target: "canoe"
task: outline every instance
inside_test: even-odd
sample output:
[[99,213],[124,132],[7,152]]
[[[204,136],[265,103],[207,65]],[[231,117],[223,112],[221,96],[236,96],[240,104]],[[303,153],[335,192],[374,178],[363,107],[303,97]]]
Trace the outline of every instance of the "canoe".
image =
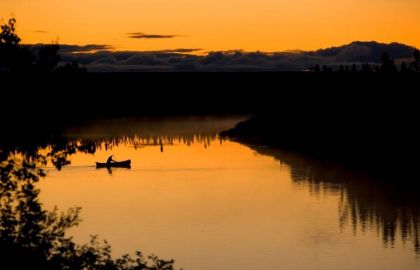
[[131,166],[131,160],[125,160],[127,161],[114,162],[108,163],[104,163],[96,162],[96,167],[99,168],[110,168],[114,167],[121,168],[130,168]]

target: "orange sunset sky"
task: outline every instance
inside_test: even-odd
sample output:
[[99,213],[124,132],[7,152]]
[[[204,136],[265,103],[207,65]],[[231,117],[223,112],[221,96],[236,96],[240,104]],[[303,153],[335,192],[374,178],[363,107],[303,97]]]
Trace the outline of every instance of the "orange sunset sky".
[[[309,50],[345,44],[357,40],[367,41],[374,40],[381,42],[398,42],[420,47],[420,0],[415,0],[0,0],[0,17],[3,24],[12,16],[18,20],[18,34],[22,37],[23,43],[47,43],[57,41],[62,44],[103,44],[113,46],[115,50],[154,50],[186,48],[201,48],[206,51],[242,49],[248,51],[279,51],[300,49]],[[131,38],[128,33],[144,33],[143,38]]]

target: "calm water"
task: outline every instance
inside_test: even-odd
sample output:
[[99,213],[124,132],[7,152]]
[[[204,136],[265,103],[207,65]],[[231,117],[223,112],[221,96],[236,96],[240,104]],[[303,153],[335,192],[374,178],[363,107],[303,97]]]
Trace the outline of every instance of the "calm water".
[[[83,244],[89,240],[89,235],[96,234],[111,243],[115,256],[139,249],[146,254],[153,253],[164,258],[174,258],[178,267],[191,270],[244,269],[420,269],[419,242],[420,206],[418,196],[401,192],[395,195],[395,187],[378,185],[367,179],[336,168],[266,147],[249,146],[231,141],[222,141],[216,136],[218,132],[234,125],[239,119],[183,119],[159,121],[127,120],[97,123],[68,131],[69,138],[94,141],[98,147],[94,155],[78,153],[70,156],[71,164],[59,171],[50,166],[47,177],[41,182],[41,199],[47,209],[57,206],[61,209],[78,206],[82,207],[82,224],[71,232],[77,241]],[[132,159],[132,169],[95,169],[94,161],[104,161],[111,153],[119,160]]]

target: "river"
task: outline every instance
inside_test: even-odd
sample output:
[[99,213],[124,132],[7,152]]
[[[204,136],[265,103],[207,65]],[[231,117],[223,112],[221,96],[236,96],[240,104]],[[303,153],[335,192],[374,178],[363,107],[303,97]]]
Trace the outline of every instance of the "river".
[[[328,269],[355,270],[420,269],[419,225],[420,199],[406,190],[395,192],[395,183],[383,185],[366,176],[348,171],[335,165],[323,163],[266,146],[249,145],[219,138],[218,133],[235,125],[242,117],[221,118],[186,118],[159,120],[131,119],[95,122],[65,131],[69,139],[93,141],[97,146],[94,154],[77,152],[69,157],[71,164],[59,171],[49,164],[46,176],[40,183],[40,199],[47,209],[57,208],[81,207],[82,224],[69,232],[79,244],[87,242],[90,235],[97,235],[110,243],[116,256],[139,250],[146,254],[155,254],[161,257],[175,259],[177,267],[189,270],[275,269],[300,270]],[[112,154],[116,160],[132,159],[132,168],[96,169],[95,162],[105,160]]]

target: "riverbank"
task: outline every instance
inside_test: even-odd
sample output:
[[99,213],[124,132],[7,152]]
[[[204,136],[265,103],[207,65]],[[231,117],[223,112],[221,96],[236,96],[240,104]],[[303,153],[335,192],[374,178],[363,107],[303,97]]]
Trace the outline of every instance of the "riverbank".
[[374,110],[370,112],[361,110],[357,113],[347,113],[347,110],[336,110],[329,113],[315,111],[310,114],[304,114],[290,118],[277,114],[260,114],[238,124],[235,128],[222,132],[220,136],[229,138],[247,144],[266,145],[306,155],[310,157],[347,166],[354,169],[392,178],[396,175],[404,175],[417,177],[416,172],[418,166],[419,136],[415,120],[417,116],[410,111],[403,111],[395,112]]
[[2,135],[14,138],[16,133],[23,137],[33,137],[40,133],[47,136],[60,132],[63,128],[80,124],[93,119],[117,119],[129,117],[151,117],[197,115],[216,115],[249,114],[257,116],[223,135],[244,140],[257,140],[263,143],[310,154],[317,157],[357,164],[362,167],[393,166],[398,163],[407,164],[418,151],[417,115],[420,115],[416,87],[420,82],[419,73],[397,73],[393,74],[331,73],[280,72],[276,73],[97,73],[75,74],[27,74],[1,75],[2,98],[0,111],[2,115]]
[[271,73],[97,73],[75,74],[0,74],[0,84],[2,95],[0,112],[5,113],[10,117],[27,114],[32,118],[53,119],[59,121],[70,119],[102,118],[136,116],[158,116],[212,114],[228,114],[270,112],[283,111],[290,117],[299,112],[309,112],[316,109],[322,109],[325,105],[332,109],[343,105],[366,106],[376,103],[394,101],[394,96],[401,97],[411,93],[420,82],[420,75],[416,73],[398,73],[392,74],[374,73],[370,74],[356,73],[330,73],[290,72]]

